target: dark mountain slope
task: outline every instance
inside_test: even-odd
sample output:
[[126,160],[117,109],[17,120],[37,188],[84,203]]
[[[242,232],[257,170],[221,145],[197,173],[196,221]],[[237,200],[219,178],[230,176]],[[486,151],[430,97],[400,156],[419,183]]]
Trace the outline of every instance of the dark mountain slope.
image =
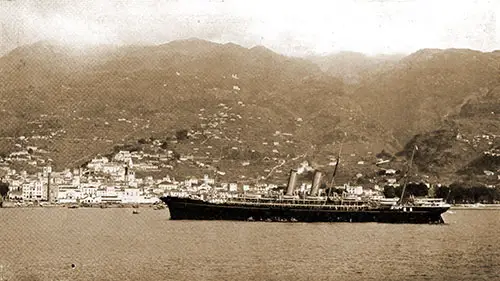
[[[105,150],[126,140],[177,128],[196,126],[200,123],[197,114],[200,109],[216,109],[219,103],[240,103],[252,105],[253,116],[258,115],[267,121],[256,126],[246,126],[244,134],[249,137],[262,136],[279,131],[289,132],[303,141],[303,146],[307,148],[311,142],[320,147],[340,141],[343,131],[347,130],[354,143],[362,142],[369,147],[372,142],[382,147],[384,130],[365,130],[380,127],[377,122],[366,116],[344,94],[343,82],[324,74],[315,64],[302,59],[285,57],[260,46],[248,49],[232,44],[218,44],[191,38],[158,46],[131,46],[114,49],[106,48],[91,52],[84,56],[76,50],[44,42],[16,50],[0,60],[0,67],[10,75],[3,76],[3,85],[0,89],[1,107],[5,118],[0,121],[2,135],[9,137],[30,137],[48,134],[51,139],[39,144],[54,152],[53,158],[58,166],[72,163],[86,155]],[[30,61],[25,70],[12,70],[13,62]],[[303,126],[297,126],[296,122],[308,124]]]
[[354,93],[354,98],[358,101],[365,111],[384,124],[388,129],[393,131],[396,138],[402,141],[408,140],[415,134],[428,131],[440,126],[446,116],[454,114],[466,100],[485,93],[500,83],[500,57],[494,53],[484,53],[468,50],[421,50],[401,60],[393,71],[381,73],[376,73],[364,82]]

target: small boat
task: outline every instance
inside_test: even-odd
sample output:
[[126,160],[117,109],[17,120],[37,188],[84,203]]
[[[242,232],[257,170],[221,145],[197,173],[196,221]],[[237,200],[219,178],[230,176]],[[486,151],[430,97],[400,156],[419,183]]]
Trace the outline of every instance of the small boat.
[[132,213],[133,214],[139,214],[139,211],[135,209],[134,209]]

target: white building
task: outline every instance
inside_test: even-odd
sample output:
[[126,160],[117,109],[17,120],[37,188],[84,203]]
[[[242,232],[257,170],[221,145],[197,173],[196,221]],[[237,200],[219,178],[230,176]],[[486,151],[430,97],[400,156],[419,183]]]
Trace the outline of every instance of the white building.
[[47,200],[47,196],[46,183],[44,184],[40,179],[36,179],[38,180],[29,181],[22,184],[22,197],[24,201],[38,201]]
[[130,151],[120,151],[114,156],[114,160],[118,162],[128,163],[132,163],[132,155]]
[[134,169],[142,171],[154,171],[159,170],[159,166],[154,164],[150,162],[142,162],[134,165]]
[[229,183],[229,189],[227,189],[231,192],[236,192],[238,191],[238,187],[237,183]]
[[90,163],[87,164],[87,168],[96,171],[101,170],[101,167],[105,164],[109,163],[109,162],[108,158],[104,157],[97,157],[93,159],[92,159]]
[[81,190],[80,190],[78,186],[70,185],[59,185],[58,188],[57,199],[56,199],[58,203],[75,203],[79,201],[79,200],[83,198],[83,194]]
[[363,194],[363,187],[361,186],[356,186],[344,185],[346,193],[354,195],[359,195]]
[[164,191],[170,190],[174,190],[178,189],[178,184],[170,182],[166,182],[166,181],[158,184],[158,188]]
[[208,185],[214,185],[215,183],[215,179],[211,178],[210,179],[208,175],[204,175],[203,182]]
[[140,195],[140,190],[137,188],[125,188],[123,192],[120,192],[119,197],[123,198],[122,199],[122,203],[140,203],[141,199],[142,199]]
[[88,196],[93,197],[91,198],[97,197],[97,193],[98,187],[97,185],[89,184],[83,184],[81,187],[82,193],[86,196]]
[[125,170],[125,169],[121,164],[113,163],[106,163],[101,166],[100,169],[96,170],[97,171],[103,172],[103,173],[115,176],[124,176]]

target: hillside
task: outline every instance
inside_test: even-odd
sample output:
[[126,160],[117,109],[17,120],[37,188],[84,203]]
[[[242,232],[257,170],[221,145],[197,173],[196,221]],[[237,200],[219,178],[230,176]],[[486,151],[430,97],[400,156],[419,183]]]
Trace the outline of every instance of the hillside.
[[262,143],[271,140],[276,131],[293,135],[297,146],[292,149],[297,154],[308,152],[314,144],[314,154],[325,161],[325,152],[336,153],[340,141],[344,141],[346,152],[375,151],[384,147],[390,138],[376,121],[365,115],[344,93],[344,87],[341,81],[324,74],[316,65],[306,60],[282,56],[263,47],[245,48],[232,44],[219,44],[196,39],[190,39],[157,46],[131,46],[118,48],[106,47],[83,54],[78,50],[43,42],[17,49],[0,59],[0,68],[3,74],[0,94],[2,147],[5,153],[18,150],[20,146],[34,145],[47,150],[56,167],[78,165],[98,153],[106,153],[115,146],[153,135],[164,136],[176,130],[198,128],[207,122],[199,118],[200,110],[217,113],[221,104],[227,104],[239,117],[237,122],[226,122],[224,131],[231,140],[241,134],[240,141],[258,151],[265,150]]
[[491,154],[498,142],[500,134],[500,119],[497,114],[500,110],[500,52],[483,53],[477,51],[458,49],[443,50],[435,49],[424,49],[398,60],[388,60],[384,63],[358,53],[344,53],[313,60],[330,75],[348,80],[354,76],[357,83],[351,83],[348,94],[360,107],[369,116],[380,122],[390,135],[405,145],[403,150],[396,155],[408,160],[415,144],[420,148],[416,155],[415,161],[417,168],[416,173],[430,177],[432,181],[450,183],[459,180],[485,183],[489,184],[498,182],[496,160]]
[[419,149],[415,156],[415,163],[421,172],[427,173],[441,178],[441,181],[451,183],[459,180],[467,182],[478,182],[486,184],[494,184],[498,183],[500,171],[500,158],[497,152],[500,145],[500,85],[489,91],[480,97],[468,100],[460,109],[457,114],[446,117],[445,123],[439,130],[417,135],[409,142],[402,154],[409,156],[413,146],[417,145]]
[[[470,178],[471,170],[484,174],[480,158],[497,145],[496,139],[472,148],[458,137],[472,141],[478,137],[500,135],[498,117],[499,54],[460,50],[423,50],[399,60],[392,58],[366,58],[357,54],[343,55],[340,59],[324,58],[317,61],[318,65],[308,60],[283,56],[262,47],[245,48],[234,44],[218,44],[197,39],[188,39],[155,46],[104,46],[92,49],[76,49],[50,42],[41,42],[16,49],[0,59],[0,144],[2,156],[34,146],[44,151],[43,156],[57,168],[78,166],[98,154],[107,154],[120,145],[135,144],[138,140],[151,137],[165,143],[179,130],[188,130],[191,134],[188,140],[167,143],[179,154],[217,162],[208,171],[223,171],[222,178],[243,176],[247,179],[285,179],[288,169],[295,168],[304,161],[315,168],[331,173],[339,151],[342,147],[342,158],[339,176],[345,181],[367,180],[381,168],[374,164],[380,160],[376,155],[383,150],[393,153],[406,149],[390,163],[400,170],[405,166],[409,150],[415,142],[421,149],[415,160],[419,170],[429,176],[452,179],[457,173]],[[173,163],[177,175],[183,176],[207,172],[195,161]],[[350,77],[340,75],[345,68]],[[356,81],[346,79],[356,76]]]
[[482,95],[500,84],[500,56],[496,53],[484,53],[476,51],[459,49],[441,50],[431,50],[425,49],[408,56],[399,61],[393,69],[383,73],[375,72],[356,89],[353,96],[363,109],[390,130],[396,138],[404,142],[410,140],[413,135],[433,130],[442,125],[446,116],[456,114],[466,101]]

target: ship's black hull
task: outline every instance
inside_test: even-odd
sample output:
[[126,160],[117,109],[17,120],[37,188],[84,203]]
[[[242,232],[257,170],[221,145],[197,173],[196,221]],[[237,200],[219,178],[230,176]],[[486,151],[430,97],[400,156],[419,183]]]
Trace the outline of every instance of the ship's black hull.
[[395,210],[387,208],[360,210],[335,209],[322,207],[284,205],[264,206],[253,206],[234,204],[217,204],[195,199],[171,197],[162,197],[161,200],[167,204],[170,214],[171,220],[229,220],[246,221],[250,220],[259,221],[286,221],[309,222],[370,222],[393,223],[444,223],[441,214],[447,211],[449,207],[417,207]]

